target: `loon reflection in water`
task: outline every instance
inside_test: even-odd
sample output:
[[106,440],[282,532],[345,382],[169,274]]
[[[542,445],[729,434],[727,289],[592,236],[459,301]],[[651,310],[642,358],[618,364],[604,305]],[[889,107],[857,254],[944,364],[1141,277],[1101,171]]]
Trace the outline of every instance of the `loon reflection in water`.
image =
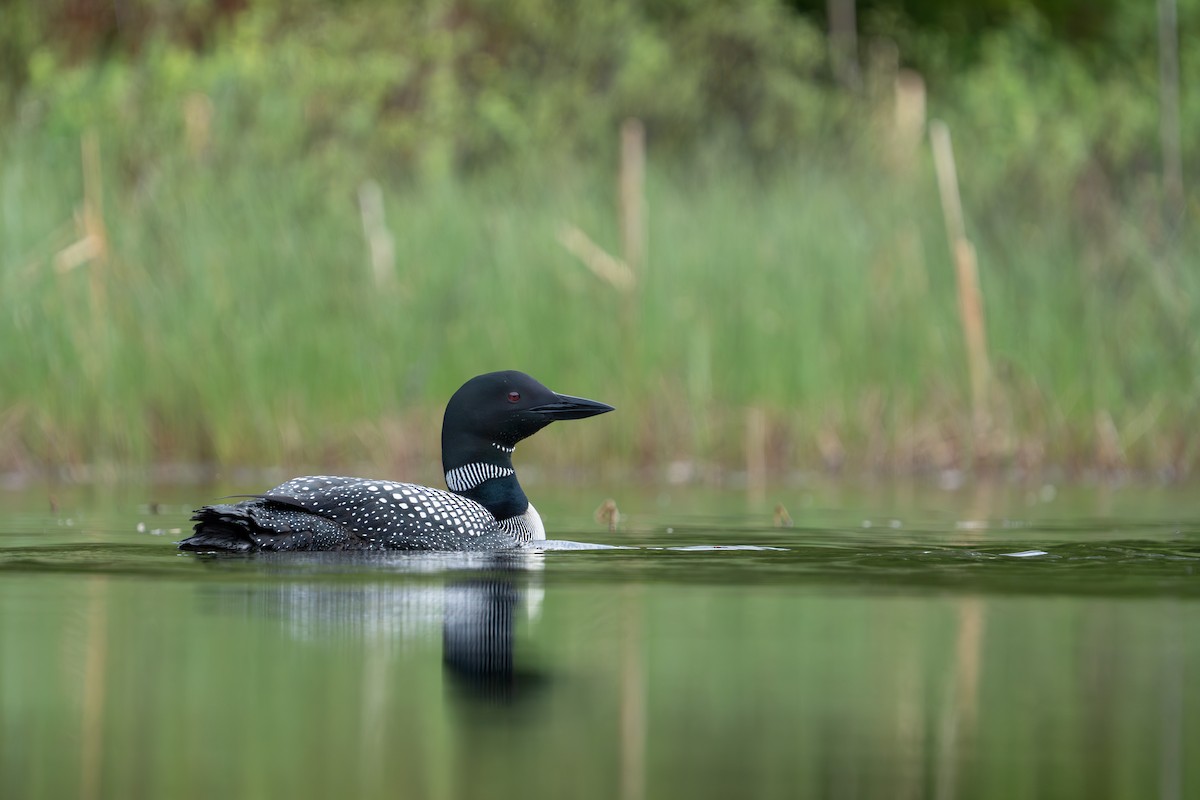
[[[522,615],[534,620],[539,616],[543,592],[539,575],[545,564],[540,553],[400,554],[355,558],[350,554],[306,554],[302,557],[274,558],[260,554],[253,561],[282,582],[254,583],[250,587],[205,589],[215,593],[221,611],[277,619],[294,639],[305,641],[359,640],[392,653],[434,638],[441,627],[443,672],[448,682],[463,698],[501,704],[520,700],[548,681],[540,670],[521,664],[516,651],[517,626]],[[352,573],[360,577],[364,566],[382,580],[348,584],[326,580],[332,575]],[[208,556],[204,560],[216,567],[228,557]],[[412,575],[414,580],[397,580],[397,575]],[[444,583],[432,576],[446,575]],[[309,575],[320,580],[302,580]]]

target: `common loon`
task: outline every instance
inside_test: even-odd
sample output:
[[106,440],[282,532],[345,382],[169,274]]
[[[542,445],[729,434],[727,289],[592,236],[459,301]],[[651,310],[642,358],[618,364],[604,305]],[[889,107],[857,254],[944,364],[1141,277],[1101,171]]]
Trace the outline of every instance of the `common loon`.
[[193,513],[194,534],[178,543],[182,550],[239,552],[317,550],[487,550],[513,547],[546,536],[542,521],[518,483],[511,460],[516,444],[554,421],[584,418],[614,410],[607,404],[553,392],[528,375],[514,370],[476,375],[455,392],[446,406],[442,431],[442,462],[449,492],[416,484],[348,477],[312,476],[295,478],[240,503],[205,506]]

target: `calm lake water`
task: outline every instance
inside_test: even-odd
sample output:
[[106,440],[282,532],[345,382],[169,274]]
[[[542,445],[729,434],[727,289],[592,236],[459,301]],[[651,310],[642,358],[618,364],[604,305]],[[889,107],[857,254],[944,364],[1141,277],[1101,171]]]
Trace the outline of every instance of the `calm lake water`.
[[[740,494],[693,490],[531,491],[553,538],[635,547],[495,556],[378,556],[200,557],[173,549],[191,506],[257,485],[215,489],[125,487],[118,490],[39,488],[0,492],[0,797],[211,798],[215,797],[582,798],[1184,798],[1200,796],[1200,492],[1156,488],[971,487],[954,491],[906,486],[790,488],[753,503]],[[611,495],[625,514],[616,533],[592,520],[592,510]],[[795,525],[775,527],[775,503],[785,505]]]

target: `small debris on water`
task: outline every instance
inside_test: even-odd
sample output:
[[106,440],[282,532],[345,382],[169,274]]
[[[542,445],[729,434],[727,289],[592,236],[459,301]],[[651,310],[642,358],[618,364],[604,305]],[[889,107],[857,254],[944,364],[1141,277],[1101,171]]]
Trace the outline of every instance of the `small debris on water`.
[[596,522],[607,526],[609,532],[615,532],[619,526],[620,518],[620,512],[614,499],[608,498],[598,507],[594,513],[594,518]]
[[1047,551],[1038,550],[1034,549],[1035,550],[1029,550],[1003,554],[1005,556],[1019,558],[1024,558],[1048,555]]

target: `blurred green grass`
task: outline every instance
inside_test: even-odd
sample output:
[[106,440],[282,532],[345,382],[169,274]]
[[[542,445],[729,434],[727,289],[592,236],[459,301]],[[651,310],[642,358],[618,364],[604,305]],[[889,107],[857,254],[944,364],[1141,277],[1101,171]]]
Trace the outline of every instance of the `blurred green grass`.
[[[610,250],[617,250],[611,175],[586,169],[531,177],[529,172],[385,191],[386,226],[395,237],[395,274],[381,286],[373,276],[352,182],[314,186],[290,169],[248,163],[219,171],[201,162],[183,163],[145,194],[108,192],[104,205],[109,255],[64,271],[54,257],[77,236],[69,222],[82,195],[77,141],[30,137],[6,152],[0,178],[4,212],[4,453],[27,462],[175,459],[264,464],[283,460],[406,459],[376,447],[410,449],[418,460],[435,451],[440,405],[464,377],[493,368],[522,368],[567,391],[604,398],[621,408],[620,424],[581,426],[566,437],[595,456],[650,461],[683,458],[740,461],[744,408],[764,408],[773,435],[772,458],[783,464],[813,463],[839,447],[882,465],[947,466],[972,458],[970,405],[951,265],[928,164],[912,177],[796,164],[765,179],[723,164],[689,173],[652,168],[647,186],[649,255],[638,288],[628,296],[596,278],[555,241],[562,223],[577,224]],[[1195,276],[1176,253],[1122,264],[1117,275],[1078,255],[1068,220],[1025,220],[1016,209],[1011,229],[977,241],[995,378],[988,458],[1060,463],[1096,457],[1111,418],[1124,459],[1150,467],[1188,466],[1195,395]]]

